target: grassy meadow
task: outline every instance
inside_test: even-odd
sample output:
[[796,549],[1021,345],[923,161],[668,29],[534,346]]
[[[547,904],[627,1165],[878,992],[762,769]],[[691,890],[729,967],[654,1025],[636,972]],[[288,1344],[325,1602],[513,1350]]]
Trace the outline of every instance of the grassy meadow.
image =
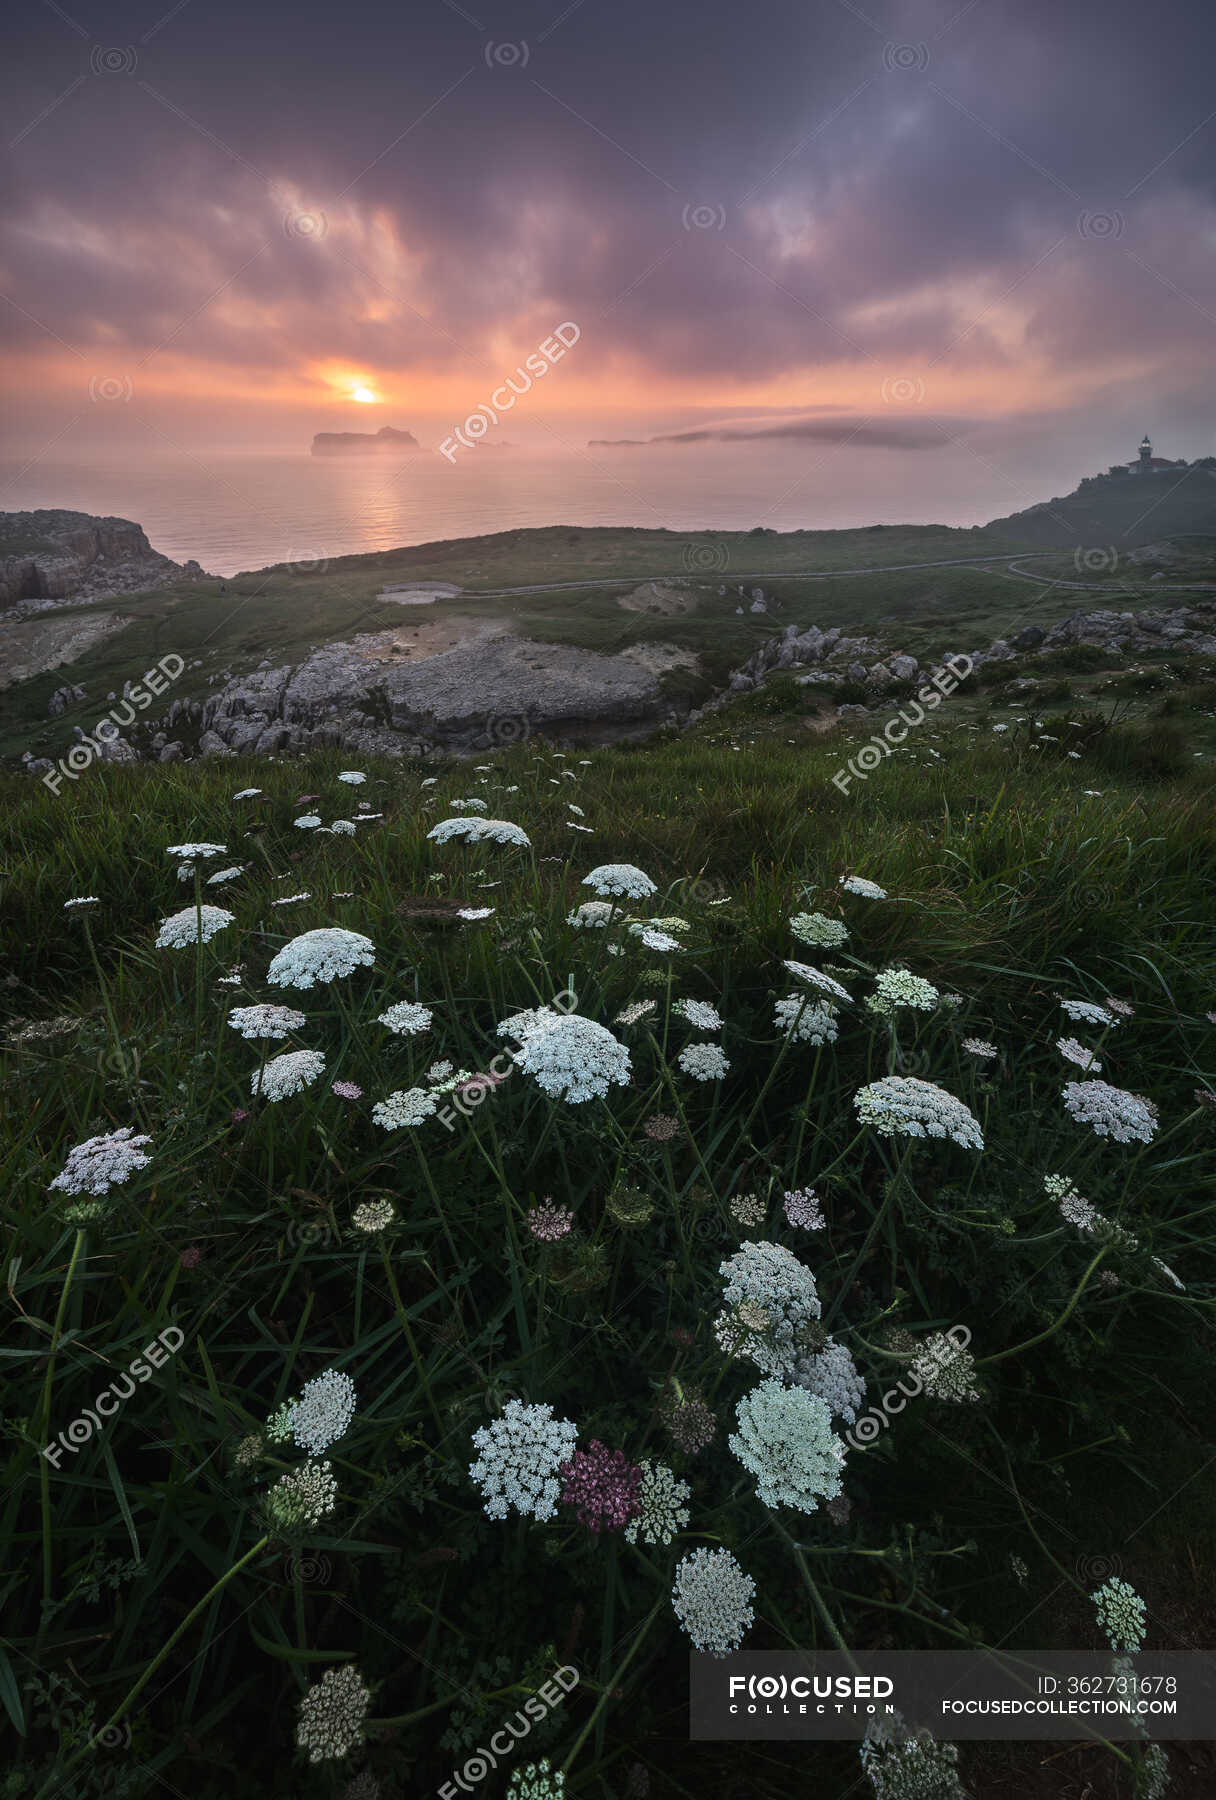
[[[1113,1577],[1142,1597],[1152,1651],[1211,1643],[1214,1243],[1216,812],[1210,769],[1152,689],[1113,724],[1074,709],[1075,735],[962,697],[845,793],[833,780],[858,740],[809,728],[791,683],[645,748],[567,753],[533,741],[474,765],[356,764],[344,758],[92,768],[57,797],[26,777],[4,778],[6,1428],[0,1662],[7,1796],[400,1796],[458,1792],[632,1800],[664,1795],[1188,1796],[1211,1791],[1204,1747],[1071,1746],[971,1744],[906,1790],[864,1774],[855,1745],[689,1743],[686,1712],[689,1643],[672,1588],[695,1551],[728,1552],[752,1583],[747,1648],[1107,1648],[1091,1595]],[[770,1505],[730,1441],[771,1349],[772,1314],[724,1299],[725,1263],[752,1241],[810,1272],[820,1311],[800,1347],[845,1346],[867,1410],[951,1326],[971,1334],[963,1357],[864,1442],[831,1414],[844,1451],[836,1497]],[[549,1517],[492,1517],[470,1465],[519,1404],[570,1422],[581,1454],[668,1472],[666,1527],[632,1534],[562,1498]],[[604,1094],[572,1099],[517,1015],[540,1007],[594,1021],[612,1035]],[[855,1097],[892,1076],[932,1084],[965,1111],[983,1145],[878,1131]],[[271,985],[270,962],[302,933],[332,927],[363,935],[375,949],[353,972],[303,988]],[[1063,1038],[1117,1089],[1149,1101],[1147,1135],[1120,1143],[1069,1113],[1064,1085],[1094,1076],[1056,1047]],[[147,1143],[106,1192],[52,1188],[77,1145],[128,1128]],[[433,841],[437,822],[488,816],[521,826],[528,843]],[[281,1039],[250,1041],[228,1015],[266,1003],[304,1015]],[[604,898],[583,877],[618,862],[645,871],[655,892]],[[498,1766],[483,1749],[529,1700],[541,1715]],[[316,1382],[350,1392],[311,1436],[300,1424]],[[163,1349],[104,1417],[97,1400],[157,1341]],[[815,1044],[796,1033],[827,992],[790,960],[838,983]],[[307,1468],[328,1493],[308,1517],[283,1499]],[[277,1099],[272,1058],[314,1052]],[[215,846],[180,877],[177,845]],[[232,915],[202,942],[202,906]]]

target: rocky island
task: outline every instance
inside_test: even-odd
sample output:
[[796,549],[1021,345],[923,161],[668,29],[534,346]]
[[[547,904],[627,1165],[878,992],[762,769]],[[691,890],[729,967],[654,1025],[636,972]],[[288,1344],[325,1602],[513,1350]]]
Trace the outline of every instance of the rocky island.
[[385,426],[375,433],[341,432],[320,432],[314,435],[310,454],[318,456],[374,454],[416,451],[422,448],[412,433]]

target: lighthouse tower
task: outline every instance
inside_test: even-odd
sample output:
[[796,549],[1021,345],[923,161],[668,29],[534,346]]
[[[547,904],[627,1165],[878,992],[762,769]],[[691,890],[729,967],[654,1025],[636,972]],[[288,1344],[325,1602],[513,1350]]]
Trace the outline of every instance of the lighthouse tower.
[[1151,441],[1146,433],[1142,439],[1139,448],[1139,457],[1138,468],[1140,472],[1148,472],[1151,467],[1153,458]]

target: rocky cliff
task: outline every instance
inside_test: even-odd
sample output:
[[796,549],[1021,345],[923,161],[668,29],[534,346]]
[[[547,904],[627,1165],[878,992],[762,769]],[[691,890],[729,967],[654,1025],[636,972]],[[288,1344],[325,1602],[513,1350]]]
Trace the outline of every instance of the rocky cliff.
[[375,433],[337,432],[320,432],[312,439],[311,454],[315,456],[411,451],[420,449],[418,442],[411,433],[386,426]]
[[145,590],[205,575],[196,561],[179,564],[153,549],[140,525],[128,520],[60,510],[40,510],[0,514],[0,606],[19,607],[19,617],[67,602],[81,602]]

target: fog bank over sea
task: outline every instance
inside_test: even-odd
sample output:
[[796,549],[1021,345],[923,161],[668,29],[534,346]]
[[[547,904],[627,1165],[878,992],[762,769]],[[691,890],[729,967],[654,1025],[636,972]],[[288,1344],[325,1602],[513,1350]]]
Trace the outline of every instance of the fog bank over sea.
[[449,461],[431,449],[395,456],[312,458],[305,443],[298,454],[208,451],[90,460],[0,461],[0,507],[7,510],[62,508],[127,517],[142,525],[154,547],[176,560],[195,559],[221,576],[284,561],[310,561],[425,542],[557,524],[740,530],[762,525],[778,530],[848,528],[881,523],[977,525],[1074,486],[1078,470],[1041,468],[1036,479],[1012,462],[1001,466],[961,445],[930,451],[753,442],[563,451],[475,448]]

